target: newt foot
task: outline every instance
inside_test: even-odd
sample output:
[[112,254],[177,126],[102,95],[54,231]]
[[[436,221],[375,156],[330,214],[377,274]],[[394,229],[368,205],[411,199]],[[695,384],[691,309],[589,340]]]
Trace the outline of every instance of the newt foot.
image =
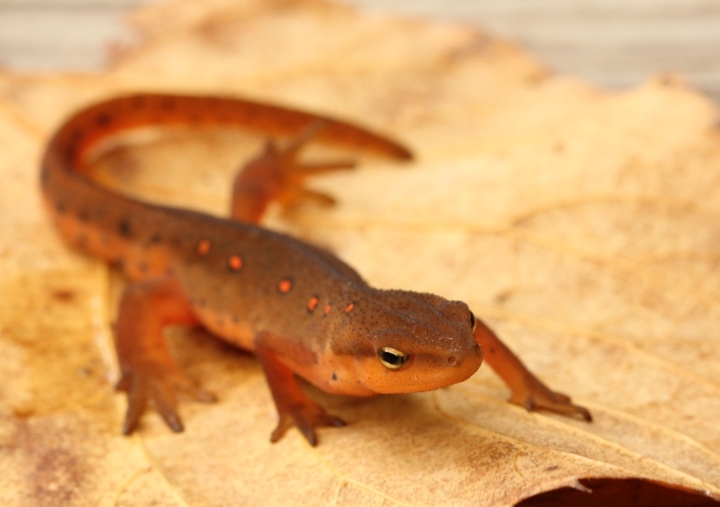
[[529,411],[545,410],[572,417],[579,417],[588,422],[592,422],[592,416],[587,408],[573,404],[570,397],[564,394],[553,391],[536,379],[532,383],[527,389],[520,393],[513,393],[509,401],[514,404],[524,407]]
[[311,446],[317,446],[317,437],[314,429],[321,427],[341,427],[346,425],[345,421],[333,415],[329,414],[322,408],[313,402],[309,402],[305,404],[283,407],[279,420],[278,424],[271,436],[271,442],[275,443],[280,440],[287,430],[295,425]]
[[136,367],[131,371],[125,371],[116,385],[116,389],[126,393],[128,404],[126,415],[122,430],[123,434],[128,435],[134,432],[138,425],[141,416],[150,402],[173,432],[182,432],[184,427],[177,409],[177,398],[207,403],[216,401],[215,395],[198,387],[183,374],[179,371],[169,372],[164,371],[160,365],[145,365],[141,367]]

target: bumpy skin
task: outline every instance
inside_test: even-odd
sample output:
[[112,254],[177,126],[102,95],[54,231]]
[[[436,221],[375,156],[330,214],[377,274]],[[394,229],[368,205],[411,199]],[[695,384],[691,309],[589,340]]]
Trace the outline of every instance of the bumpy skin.
[[[297,426],[313,446],[316,442],[315,427],[344,425],[342,420],[325,412],[299,389],[296,374],[331,393],[359,396],[423,391],[444,387],[465,380],[481,366],[484,346],[488,360],[513,390],[511,401],[531,409],[543,408],[591,419],[586,409],[573,405],[566,396],[553,392],[536,379],[484,324],[477,323],[466,304],[427,294],[373,289],[351,268],[330,253],[285,235],[257,226],[268,203],[275,200],[287,206],[305,198],[332,204],[332,198],[303,188],[304,176],[351,166],[345,162],[306,166],[296,163],[296,155],[304,143],[315,140],[399,159],[411,159],[410,152],[400,145],[361,128],[325,117],[239,99],[158,94],[141,94],[109,100],[82,110],[64,123],[50,140],[42,162],[41,185],[47,209],[64,239],[78,250],[119,266],[132,282],[122,296],[118,317],[117,350],[122,376],[117,387],[127,392],[128,409],[123,431],[131,434],[150,400],[173,431],[183,430],[176,406],[178,397],[212,402],[213,396],[191,383],[172,360],[163,337],[163,328],[172,324],[202,325],[230,343],[255,352],[262,365],[281,419],[271,438],[276,442],[290,426]],[[296,137],[284,151],[269,141],[266,151],[244,168],[235,179],[231,220],[135,200],[101,187],[84,176],[84,159],[89,149],[116,133],[143,126],[171,127],[176,126],[242,126],[266,135]],[[398,359],[394,354],[403,355],[401,365],[387,363]]]

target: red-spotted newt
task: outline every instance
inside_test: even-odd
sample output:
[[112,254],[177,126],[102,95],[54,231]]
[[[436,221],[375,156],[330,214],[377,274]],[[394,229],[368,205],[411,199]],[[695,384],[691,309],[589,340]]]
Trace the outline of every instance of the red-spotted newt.
[[[115,345],[122,374],[117,387],[126,392],[128,404],[123,433],[133,433],[148,402],[152,403],[173,431],[184,429],[177,411],[178,396],[208,402],[215,398],[192,383],[173,361],[163,336],[163,328],[174,324],[201,325],[229,343],[254,352],[260,362],[279,413],[279,422],[270,439],[275,442],[294,424],[313,446],[316,442],[316,427],[344,425],[341,419],[327,413],[300,389],[296,375],[331,393],[356,396],[427,391],[455,384],[471,377],[485,358],[511,389],[511,401],[529,409],[543,409],[591,420],[589,412],[540,382],[485,324],[475,318],[466,304],[429,294],[372,288],[352,268],[327,251],[258,225],[267,204],[274,200],[286,205],[307,198],[331,202],[331,198],[304,188],[304,177],[337,168],[344,164],[301,165],[296,158],[302,145],[311,140],[399,159],[411,159],[410,151],[393,141],[351,124],[294,110],[231,98],[151,94],[139,94],[105,101],[82,110],[63,123],[50,140],[42,162],[41,185],[47,209],[63,238],[76,249],[119,266],[131,281],[121,297]],[[142,202],[102,187],[87,176],[89,150],[114,135],[137,127],[243,127],[271,136],[296,137],[284,150],[271,141],[263,153],[237,173],[230,220],[197,212]]]

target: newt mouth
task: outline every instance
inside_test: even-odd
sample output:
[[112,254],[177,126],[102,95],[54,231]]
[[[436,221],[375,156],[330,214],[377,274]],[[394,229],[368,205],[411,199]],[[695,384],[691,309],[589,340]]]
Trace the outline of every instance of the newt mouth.
[[402,372],[385,371],[380,375],[367,374],[361,381],[364,386],[379,394],[394,394],[430,391],[453,385],[466,380],[474,374],[482,364],[483,358],[482,353],[458,360],[457,356],[449,356],[443,359],[443,363],[439,363],[437,359],[429,360],[416,356],[413,366]]

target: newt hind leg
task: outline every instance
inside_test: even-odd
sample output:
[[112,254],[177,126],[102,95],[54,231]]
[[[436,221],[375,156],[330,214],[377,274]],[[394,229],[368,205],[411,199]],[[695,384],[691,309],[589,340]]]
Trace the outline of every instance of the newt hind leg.
[[215,396],[199,388],[184,375],[171,356],[163,334],[164,327],[175,324],[194,325],[198,322],[192,311],[190,304],[175,280],[168,278],[144,280],[128,286],[121,298],[116,337],[116,348],[121,370],[121,377],[116,388],[127,393],[128,407],[122,433],[127,435],[134,431],[148,403],[152,404],[171,429],[176,432],[183,431],[183,425],[177,410],[177,398],[190,399],[203,402],[215,401]]
[[332,205],[336,202],[332,196],[306,188],[303,181],[306,177],[338,170],[351,169],[355,167],[355,162],[350,160],[342,160],[325,163],[304,164],[298,161],[299,154],[302,148],[326,127],[322,120],[317,120],[307,127],[285,147],[281,148],[272,140],[268,140],[263,153],[246,164],[235,177],[231,207],[231,217],[235,220],[258,224],[269,203],[275,201],[286,207],[305,201],[313,201],[321,205]]

